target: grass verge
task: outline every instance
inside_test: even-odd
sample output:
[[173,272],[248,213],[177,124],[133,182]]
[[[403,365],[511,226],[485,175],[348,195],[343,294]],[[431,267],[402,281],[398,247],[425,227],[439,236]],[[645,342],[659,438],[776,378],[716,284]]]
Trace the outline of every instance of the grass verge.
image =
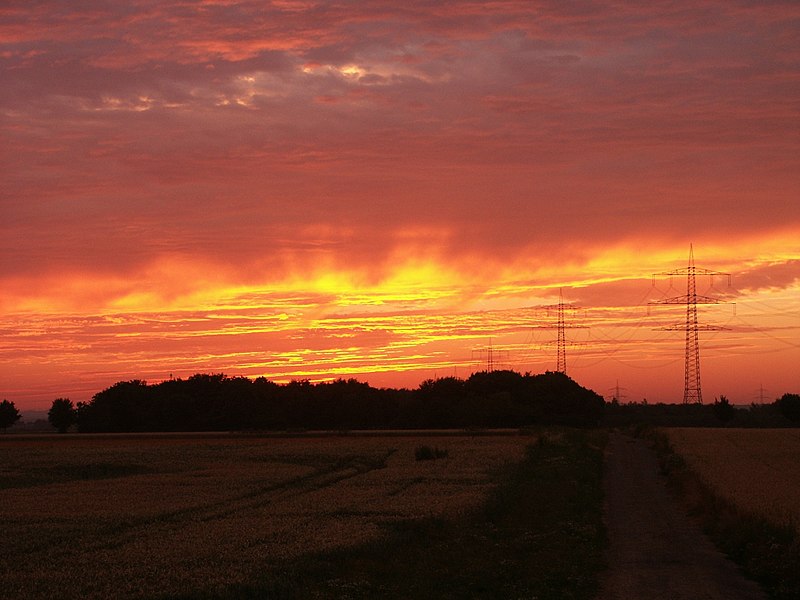
[[662,469],[668,479],[668,483],[676,492],[718,548],[736,562],[747,576],[758,582],[773,600],[794,600],[800,597],[800,538],[794,528],[773,524],[762,518],[740,511],[736,506],[720,497],[695,473],[688,467],[682,457],[676,453],[663,433],[652,432]]
[[523,462],[508,468],[481,510],[454,520],[431,519],[393,524],[380,541],[361,547],[308,556],[269,572],[252,585],[194,591],[184,598],[353,598],[488,598],[589,599],[595,597],[604,563],[605,533],[602,523],[602,460],[606,434],[601,431],[567,431],[541,438],[539,442],[528,447]]

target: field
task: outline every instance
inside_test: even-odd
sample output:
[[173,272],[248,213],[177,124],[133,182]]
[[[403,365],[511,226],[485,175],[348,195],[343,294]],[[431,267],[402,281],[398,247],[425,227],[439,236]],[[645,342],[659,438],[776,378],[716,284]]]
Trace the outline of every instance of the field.
[[[4,596],[16,598],[114,598],[228,596],[237,589],[263,590],[264,578],[299,568],[304,558],[369,547],[415,524],[461,522],[482,509],[503,474],[522,462],[535,437],[515,435],[464,436],[371,436],[278,437],[214,436],[8,436],[0,440],[0,516],[4,527],[0,568],[0,583]],[[416,460],[414,451],[423,445],[444,450],[447,456],[433,460]],[[590,467],[599,474],[599,461]]]
[[800,532],[800,429],[728,429],[676,428],[663,430],[667,435],[671,446],[686,462],[688,467],[698,475],[712,490],[715,494],[744,512],[760,517],[776,525],[785,525],[793,527]]

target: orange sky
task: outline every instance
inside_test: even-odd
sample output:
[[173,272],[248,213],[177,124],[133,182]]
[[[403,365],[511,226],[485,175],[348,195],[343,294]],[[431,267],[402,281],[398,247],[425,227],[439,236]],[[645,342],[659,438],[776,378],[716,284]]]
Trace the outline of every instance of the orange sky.
[[658,327],[684,321],[686,311],[647,303],[686,293],[686,280],[651,275],[685,267],[692,242],[698,266],[733,274],[731,288],[723,278],[698,278],[698,291],[729,302],[701,309],[701,320],[728,329],[701,333],[702,381],[706,402],[721,394],[740,404],[800,390],[800,8],[795,2],[745,2],[580,4],[556,2],[241,2],[234,0],[35,3],[11,0],[0,5],[0,395],[23,409],[47,409],[55,396],[83,400],[119,380],[138,378],[153,382],[207,371],[280,380],[353,376],[377,386],[414,386],[427,377],[468,374],[484,367],[491,344],[495,366],[535,372],[556,368],[554,305],[563,289],[569,324],[566,372],[580,383],[609,397],[617,381],[629,400],[678,402],[683,394],[684,335]]

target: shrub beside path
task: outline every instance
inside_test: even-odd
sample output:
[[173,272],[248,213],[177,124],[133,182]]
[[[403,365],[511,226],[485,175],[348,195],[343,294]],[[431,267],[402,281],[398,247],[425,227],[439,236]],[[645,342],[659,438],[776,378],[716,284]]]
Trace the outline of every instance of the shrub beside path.
[[684,600],[765,600],[766,596],[755,583],[745,578],[737,569],[736,565],[724,556],[685,514],[667,490],[664,478],[660,475],[656,455],[643,441],[614,432],[610,437],[607,451],[604,477],[605,517],[609,540],[608,560],[609,568],[599,600]]

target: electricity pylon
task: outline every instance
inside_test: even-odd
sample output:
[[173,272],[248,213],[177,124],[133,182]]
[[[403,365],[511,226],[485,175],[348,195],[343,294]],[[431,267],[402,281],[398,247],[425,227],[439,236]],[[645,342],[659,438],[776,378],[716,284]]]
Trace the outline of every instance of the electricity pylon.
[[557,325],[558,329],[557,342],[557,371],[566,375],[566,352],[564,311],[563,292],[560,290],[559,302],[557,306]]
[[649,303],[651,304],[686,304],[686,319],[685,324],[677,324],[661,328],[661,330],[674,331],[685,330],[685,381],[683,403],[702,403],[701,380],[700,376],[699,331],[717,331],[725,328],[712,325],[702,325],[698,323],[697,304],[719,304],[721,300],[711,297],[698,295],[696,289],[696,274],[712,276],[721,275],[727,276],[729,287],[731,278],[730,274],[695,267],[693,252],[693,247],[690,243],[689,261],[687,267],[664,273],[654,274],[654,278],[658,275],[664,276],[687,275],[687,294]]
[[615,386],[608,391],[613,392],[613,400],[619,402],[627,396],[621,392],[628,389],[620,386],[618,379]]
[[536,326],[537,329],[557,329],[557,365],[556,372],[566,374],[566,340],[565,329],[570,328],[587,328],[586,326],[567,324],[565,320],[565,309],[574,310],[578,308],[563,302],[563,290],[559,290],[559,303],[545,308],[557,310],[557,325]]
[[495,369],[495,355],[500,355],[498,356],[508,359],[508,350],[498,350],[493,347],[491,337],[487,347],[476,350],[473,351],[473,356],[477,352],[482,358],[485,352],[486,358],[486,372],[492,373]]

